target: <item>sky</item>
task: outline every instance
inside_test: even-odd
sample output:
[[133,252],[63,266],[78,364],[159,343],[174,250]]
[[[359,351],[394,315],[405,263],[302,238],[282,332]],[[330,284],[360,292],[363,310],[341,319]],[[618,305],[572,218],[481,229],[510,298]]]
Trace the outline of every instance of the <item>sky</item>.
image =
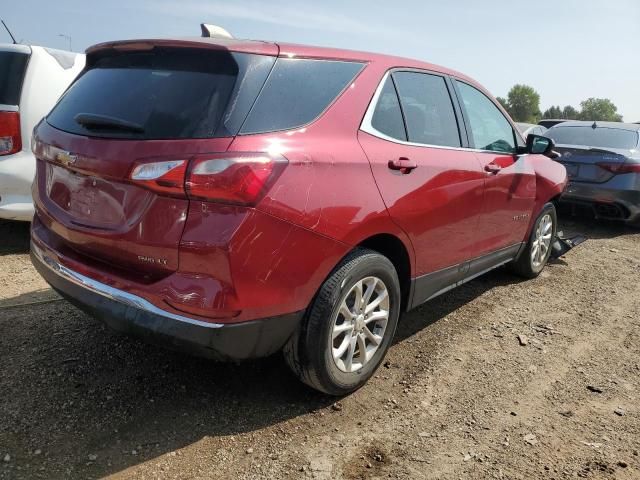
[[[611,98],[626,121],[640,123],[640,0],[421,0],[396,0],[392,2],[349,0],[298,1],[288,0],[199,0],[169,1],[163,0],[95,1],[91,0],[15,1],[3,0],[0,4],[0,16],[9,26],[18,40],[27,43],[67,49],[70,42],[60,34],[71,36],[72,50],[81,51],[93,44],[109,40],[199,35],[201,22],[223,26],[238,38],[281,41],[386,53],[428,61],[460,71],[476,79],[496,96],[505,96],[513,84],[523,83],[531,86],[540,94],[542,111],[552,105],[579,107],[580,102],[590,97]],[[9,36],[0,30],[0,42],[10,42]]]

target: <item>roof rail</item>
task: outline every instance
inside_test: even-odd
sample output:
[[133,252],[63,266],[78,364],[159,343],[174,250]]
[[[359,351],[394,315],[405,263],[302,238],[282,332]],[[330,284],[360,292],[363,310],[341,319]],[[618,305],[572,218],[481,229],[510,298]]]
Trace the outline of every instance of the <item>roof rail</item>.
[[201,23],[201,27],[202,37],[221,37],[233,39],[234,38],[231,33],[230,33],[225,29],[217,25]]

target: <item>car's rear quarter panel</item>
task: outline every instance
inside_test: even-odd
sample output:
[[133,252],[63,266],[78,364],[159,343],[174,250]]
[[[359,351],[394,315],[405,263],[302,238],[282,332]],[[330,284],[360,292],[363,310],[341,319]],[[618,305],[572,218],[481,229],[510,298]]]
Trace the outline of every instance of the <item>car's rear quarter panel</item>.
[[236,137],[229,151],[266,151],[283,154],[289,161],[288,167],[258,206],[261,210],[315,232],[351,245],[356,245],[369,236],[379,233],[388,233],[399,236],[413,257],[409,241],[399,227],[391,220],[374,179],[369,161],[358,141],[357,136],[365,112],[384,73],[397,64],[382,61],[372,54],[372,59],[363,70],[321,117],[310,125],[286,132]]
[[[559,163],[541,155],[529,155],[528,160],[533,167],[536,175],[536,195],[535,202],[530,222],[529,229],[526,231],[530,233],[533,223],[545,204],[561,195],[567,184],[567,173],[565,167]],[[526,237],[523,241],[527,241]]]

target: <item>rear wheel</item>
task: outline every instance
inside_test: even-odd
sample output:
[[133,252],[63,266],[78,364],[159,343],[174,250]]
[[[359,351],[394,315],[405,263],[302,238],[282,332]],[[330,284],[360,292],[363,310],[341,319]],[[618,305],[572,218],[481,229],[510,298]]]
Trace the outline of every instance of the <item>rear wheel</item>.
[[285,347],[284,352],[286,361],[295,374],[306,384],[318,390],[333,395],[344,395],[361,387],[374,373],[383,359],[392,341],[399,317],[401,297],[398,276],[392,263],[385,257],[371,250],[358,249],[342,261],[321,287],[298,330]]
[[557,217],[555,206],[551,203],[546,203],[533,226],[529,239],[525,248],[518,259],[510,264],[512,271],[526,278],[534,278],[538,276],[548,261],[556,235],[557,227]]

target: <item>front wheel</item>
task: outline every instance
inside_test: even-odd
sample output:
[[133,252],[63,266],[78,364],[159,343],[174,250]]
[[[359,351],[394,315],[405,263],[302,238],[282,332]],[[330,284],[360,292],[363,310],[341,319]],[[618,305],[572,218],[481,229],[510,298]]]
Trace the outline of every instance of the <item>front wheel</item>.
[[358,249],[345,258],[323,284],[308,310],[300,327],[284,348],[285,359],[292,370],[302,381],[313,388],[332,395],[344,395],[356,390],[366,383],[381,363],[393,339],[400,311],[401,295],[397,273],[393,265],[386,257],[368,249]]
[[538,276],[546,264],[550,256],[557,229],[557,216],[555,206],[551,203],[546,203],[533,226],[529,239],[525,248],[521,253],[518,259],[510,264],[511,269],[517,274],[527,278],[534,278]]

